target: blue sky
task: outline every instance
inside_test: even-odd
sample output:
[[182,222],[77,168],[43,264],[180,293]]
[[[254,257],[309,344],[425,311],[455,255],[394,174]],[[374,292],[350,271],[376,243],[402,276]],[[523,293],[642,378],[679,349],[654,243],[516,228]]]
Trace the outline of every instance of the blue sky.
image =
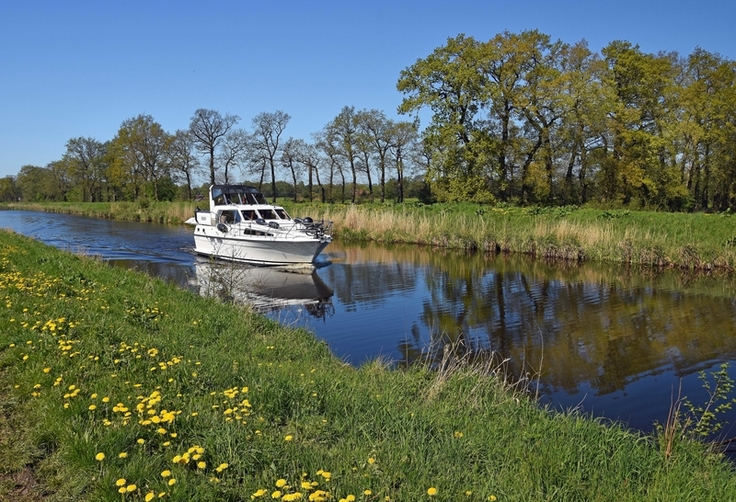
[[67,140],[82,136],[104,141],[112,139],[125,119],[148,113],[169,132],[187,128],[195,109],[206,108],[241,116],[239,126],[251,130],[251,119],[259,113],[281,110],[292,116],[284,135],[308,140],[346,106],[382,110],[392,119],[403,96],[395,88],[401,71],[460,33],[485,41],[504,31],[538,30],[570,44],[586,39],[591,49],[598,52],[614,39],[638,44],[643,52],[674,51],[687,56],[697,47],[736,60],[736,1],[567,0],[344,1],[198,1],[139,0],[115,1],[3,0],[0,4],[0,177],[17,174],[24,164],[43,166],[62,157]]

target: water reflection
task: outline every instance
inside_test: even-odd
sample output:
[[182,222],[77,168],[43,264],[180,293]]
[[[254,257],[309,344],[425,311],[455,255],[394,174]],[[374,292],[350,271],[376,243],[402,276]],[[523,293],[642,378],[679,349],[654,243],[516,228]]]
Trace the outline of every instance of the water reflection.
[[[736,309],[733,279],[724,275],[688,275],[675,271],[652,272],[604,265],[562,266],[512,257],[463,256],[449,252],[418,248],[361,246],[342,250],[351,267],[334,266],[325,271],[338,299],[348,312],[370,311],[368,315],[381,330],[392,330],[393,350],[387,352],[403,365],[418,360],[438,360],[449,346],[466,357],[504,359],[513,375],[528,375],[538,380],[538,388],[547,401],[564,408],[581,405],[594,413],[626,420],[633,426],[649,430],[655,420],[664,420],[674,392],[681,386],[694,403],[705,399],[696,375],[699,370],[710,370],[722,362],[736,359]],[[333,345],[328,329],[318,331]],[[415,302],[420,307],[415,311],[405,307]],[[403,306],[401,314],[395,312],[397,303]]]
[[309,314],[317,318],[325,317],[333,312],[330,300],[334,293],[313,270],[294,270],[271,267],[255,267],[237,263],[211,260],[198,258],[195,263],[195,273],[189,282],[189,287],[203,296],[220,298],[224,301],[249,305],[261,312],[278,310],[288,305],[297,305],[305,308]]

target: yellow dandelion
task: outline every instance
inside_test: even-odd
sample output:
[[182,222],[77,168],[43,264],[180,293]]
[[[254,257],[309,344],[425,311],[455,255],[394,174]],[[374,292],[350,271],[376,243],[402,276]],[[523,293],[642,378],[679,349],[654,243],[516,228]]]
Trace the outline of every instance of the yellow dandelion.
[[262,497],[267,494],[267,491],[264,489],[259,489],[251,495],[251,499],[259,498]]
[[126,488],[124,486],[120,486],[122,487],[118,488],[118,492],[122,494],[125,494],[126,492]]
[[168,482],[169,487],[170,486],[172,486],[176,483],[176,479],[175,478],[171,478]]
[[368,496],[372,495],[372,491],[369,489],[365,489],[367,490],[364,490],[363,494],[367,496]]
[[144,500],[146,501],[144,502],[149,502],[155,498],[155,493],[153,492],[148,492],[145,496]]
[[285,479],[281,478],[276,481],[275,485],[277,488],[281,488],[285,486],[287,483],[287,481]]
[[496,502],[497,499],[495,495],[490,495],[488,498],[489,502]]
[[127,458],[128,456],[127,452],[122,452],[118,454],[118,457],[122,459],[123,458]]
[[197,463],[197,468],[201,469],[205,469],[206,467],[206,463],[207,462],[201,461]]
[[126,489],[127,492],[132,492],[136,490],[137,490],[137,485],[133,484],[131,484],[127,486]]
[[119,478],[116,482],[116,486],[121,487],[119,486],[124,486],[127,482],[128,481],[124,478]]
[[437,495],[437,489],[434,487],[430,487],[429,489],[428,487],[427,494],[431,497]]
[[103,461],[105,458],[105,454],[102,452],[100,452],[96,454],[95,459],[98,461]]
[[282,495],[282,492],[278,490],[272,492],[271,497],[273,499],[280,499]]
[[293,436],[292,435],[288,435],[283,439],[288,442],[293,440]]
[[88,408],[90,411],[94,411],[97,408],[96,405],[93,404],[88,407]]
[[215,470],[219,473],[228,468],[230,464],[226,463],[221,463]]
[[169,470],[163,470],[160,475],[165,478],[171,476],[171,471]]

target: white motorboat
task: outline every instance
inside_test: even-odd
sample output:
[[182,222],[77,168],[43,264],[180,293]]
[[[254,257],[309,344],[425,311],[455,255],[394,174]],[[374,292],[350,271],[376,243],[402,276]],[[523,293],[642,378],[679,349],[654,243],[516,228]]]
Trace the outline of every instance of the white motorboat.
[[243,185],[211,185],[209,192],[209,211],[197,208],[195,216],[186,222],[196,225],[194,232],[195,252],[200,255],[226,260],[261,265],[313,266],[316,258],[332,240],[331,234],[332,222],[316,222],[309,218],[292,218],[283,207],[269,203],[256,188]]

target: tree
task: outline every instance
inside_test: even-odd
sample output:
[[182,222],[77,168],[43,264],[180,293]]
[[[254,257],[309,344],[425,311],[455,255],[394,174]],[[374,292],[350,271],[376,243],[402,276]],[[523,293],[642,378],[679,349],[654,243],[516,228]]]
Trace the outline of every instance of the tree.
[[396,201],[403,204],[405,196],[405,189],[404,178],[406,161],[411,158],[413,151],[417,148],[418,138],[417,123],[404,121],[398,122],[390,122],[387,132],[389,136],[389,151],[392,157],[396,173],[397,189]]
[[297,190],[298,181],[302,174],[305,166],[303,152],[306,147],[306,143],[299,139],[290,138],[284,143],[280,160],[285,169],[290,173],[292,180],[294,193],[293,198],[295,203],[297,201],[298,189]]
[[21,194],[20,196],[23,200],[28,201],[40,202],[60,200],[58,187],[57,187],[50,169],[29,165],[25,165],[20,170],[16,180],[16,184]]
[[426,58],[403,70],[397,84],[397,89],[406,95],[399,107],[399,112],[407,115],[427,107],[432,111],[431,122],[423,132],[425,145],[434,153],[427,172],[427,178],[442,200],[478,200],[487,199],[487,189],[479,166],[482,162],[482,151],[488,135],[479,119],[478,114],[486,98],[486,78],[479,69],[484,64],[481,60],[481,45],[474,39],[461,34],[448,40],[446,45],[437,49]]
[[667,111],[664,106],[667,90],[672,84],[672,63],[670,58],[642,53],[638,47],[624,41],[614,41],[602,50],[608,69],[605,83],[615,92],[616,100],[609,114],[609,126],[612,142],[610,155],[605,165],[603,184],[603,195],[610,200],[622,200],[625,204],[635,200],[642,201],[659,196],[663,187],[660,181],[663,164],[663,145],[662,128],[667,119]]
[[192,198],[192,186],[193,176],[199,172],[201,167],[199,161],[194,154],[194,150],[195,146],[194,141],[189,131],[181,130],[176,130],[169,149],[169,158],[168,162],[172,169],[172,174],[179,173],[184,179],[186,186],[188,200]]
[[319,150],[325,154],[326,160],[326,166],[328,170],[328,190],[329,194],[328,196],[329,202],[335,202],[333,191],[335,174],[339,175],[341,179],[341,202],[345,203],[345,178],[338,138],[333,129],[328,125],[320,132],[315,134],[316,146]]
[[286,113],[282,111],[277,111],[273,113],[262,112],[252,119],[252,122],[254,130],[252,138],[253,144],[253,149],[257,156],[263,158],[267,162],[271,172],[272,188],[272,201],[276,202],[276,179],[275,160],[279,151],[281,134],[282,134],[291,117]]
[[92,138],[77,137],[69,140],[66,145],[67,150],[62,159],[68,163],[72,184],[79,192],[79,198],[84,202],[88,201],[93,202],[102,200],[102,190],[105,179],[105,172],[108,166],[107,161],[107,145]]
[[251,139],[246,131],[242,129],[232,129],[224,138],[221,149],[221,163],[224,168],[224,183],[226,184],[230,182],[229,172],[231,167],[235,167],[242,166],[246,160],[249,153]]
[[124,172],[129,173],[133,182],[135,199],[139,196],[140,180],[149,186],[154,200],[160,200],[159,187],[161,178],[169,178],[170,146],[174,140],[173,136],[165,132],[161,126],[149,115],[140,115],[123,121],[114,140],[114,149],[117,159]]
[[21,196],[20,190],[17,186],[15,177],[8,175],[0,179],[0,200],[4,202],[14,202],[19,200]]
[[[365,110],[358,113],[358,126],[362,136],[365,138],[366,145],[361,147],[361,151],[364,152],[366,166],[369,161],[370,154],[375,154],[378,163],[377,166],[381,191],[381,202],[384,203],[386,196],[386,174],[388,159],[388,153],[392,143],[391,130],[394,125],[392,121],[388,120],[383,112],[374,109],[372,110]],[[372,199],[372,185],[370,175],[370,169],[368,169],[368,176],[369,190]]]
[[329,138],[332,153],[342,157],[350,168],[352,179],[351,202],[355,204],[357,193],[358,151],[358,132],[356,113],[354,107],[345,106],[341,111],[326,127],[327,133],[324,137]]
[[216,176],[215,153],[217,148],[226,134],[240,120],[239,116],[227,114],[223,117],[219,112],[213,110],[203,109],[197,109],[190,122],[189,130],[195,143],[197,149],[208,156],[209,162],[210,184],[216,184]]

